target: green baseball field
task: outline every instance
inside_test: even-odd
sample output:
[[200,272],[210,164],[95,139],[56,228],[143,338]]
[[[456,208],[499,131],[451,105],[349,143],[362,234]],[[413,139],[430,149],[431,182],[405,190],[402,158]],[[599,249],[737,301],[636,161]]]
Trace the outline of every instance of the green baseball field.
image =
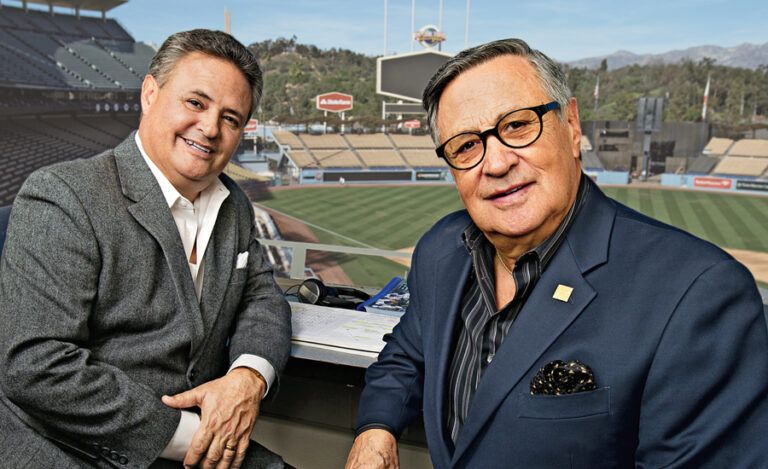
[[[411,248],[425,231],[442,216],[462,207],[454,186],[378,186],[312,187],[271,191],[271,198],[259,201],[263,205],[299,220],[309,227],[321,243],[395,250]],[[683,229],[726,248],[752,252],[759,257],[768,252],[768,197],[750,196],[707,192],[621,187],[602,188],[608,195],[645,214]],[[337,256],[336,261],[356,285],[381,286],[394,275],[402,275],[406,267],[386,259],[364,256]]]

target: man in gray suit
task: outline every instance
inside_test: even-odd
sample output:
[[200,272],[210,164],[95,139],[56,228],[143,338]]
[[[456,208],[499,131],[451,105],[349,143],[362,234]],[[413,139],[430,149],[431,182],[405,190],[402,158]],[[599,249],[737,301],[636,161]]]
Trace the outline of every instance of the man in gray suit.
[[142,118],[138,130],[117,147],[94,158],[55,165],[33,173],[18,194],[11,217],[0,273],[0,467],[176,467],[180,465],[210,467],[284,467],[281,458],[249,439],[263,397],[276,391],[278,375],[288,358],[291,314],[254,236],[252,207],[244,193],[222,172],[239,143],[244,126],[261,95],[262,75],[255,57],[231,36],[220,32],[195,30],[171,35],[155,56],[141,90]]

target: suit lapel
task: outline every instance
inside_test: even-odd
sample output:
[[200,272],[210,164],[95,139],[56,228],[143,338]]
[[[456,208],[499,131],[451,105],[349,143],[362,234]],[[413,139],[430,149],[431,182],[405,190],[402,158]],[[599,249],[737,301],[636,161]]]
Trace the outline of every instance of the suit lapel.
[[[493,361],[485,371],[471,403],[466,421],[459,435],[452,461],[456,463],[473,441],[480,434],[503,401],[541,356],[585,309],[597,294],[584,277],[585,273],[607,261],[609,242],[616,210],[594,183],[588,182],[590,186],[585,203],[570,229],[565,241],[560,247],[523,307]],[[573,291],[567,302],[555,299],[553,295],[558,285],[573,287]],[[528,392],[526,383],[524,392]]]
[[211,238],[205,252],[204,261],[204,273],[201,304],[203,322],[206,330],[211,330],[223,302],[226,289],[230,280],[235,260],[235,249],[238,243],[236,225],[237,227],[235,208],[231,198],[227,198],[220,208]]
[[459,245],[448,255],[443,257],[433,264],[432,277],[435,281],[431,291],[435,293],[431,315],[433,336],[436,340],[430,342],[429,356],[426,361],[430,366],[434,379],[427,381],[425,391],[426,402],[435,418],[439,439],[442,443],[439,456],[443,463],[436,466],[445,468],[450,458],[451,439],[446,430],[444,408],[448,381],[448,372],[453,352],[453,342],[463,291],[471,269],[471,257],[463,245]]
[[[494,360],[485,371],[471,403],[466,421],[457,441],[454,460],[458,459],[469,444],[483,428],[500,404],[545,351],[578,316],[594,297],[596,293],[583,278],[568,247],[564,245],[560,249],[529,297],[503,342]],[[573,292],[568,302],[559,301],[551,297],[559,284],[573,287]]]
[[177,228],[161,190],[134,141],[134,132],[115,149],[115,159],[123,194],[134,203],[128,206],[129,212],[143,228],[152,235],[159,244],[168,265],[180,307],[188,319],[192,334],[192,350],[199,346],[204,336],[203,323],[192,279]]

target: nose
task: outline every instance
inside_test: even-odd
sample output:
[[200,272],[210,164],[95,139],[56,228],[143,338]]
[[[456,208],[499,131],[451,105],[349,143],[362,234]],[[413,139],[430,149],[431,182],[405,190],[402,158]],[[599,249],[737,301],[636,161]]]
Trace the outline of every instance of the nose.
[[198,128],[203,135],[210,140],[215,140],[219,133],[219,120],[218,115],[214,112],[209,111],[199,114]]
[[483,174],[493,177],[504,177],[512,168],[518,164],[519,158],[515,149],[503,145],[495,136],[489,135],[485,143],[485,155],[483,163]]

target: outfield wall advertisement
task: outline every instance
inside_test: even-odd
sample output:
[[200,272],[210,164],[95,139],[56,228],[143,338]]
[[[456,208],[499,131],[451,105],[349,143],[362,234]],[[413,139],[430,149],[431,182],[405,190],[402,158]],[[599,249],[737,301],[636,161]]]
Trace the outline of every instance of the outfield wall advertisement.
[[664,186],[699,189],[706,190],[741,191],[758,192],[763,193],[768,192],[768,181],[760,180],[754,180],[720,177],[668,174],[662,174],[661,183]]
[[726,178],[702,177],[694,177],[693,182],[693,186],[699,188],[726,189],[731,189],[733,184],[733,180]]
[[742,190],[761,191],[768,192],[768,181],[742,180],[737,180],[736,185],[736,190]]

